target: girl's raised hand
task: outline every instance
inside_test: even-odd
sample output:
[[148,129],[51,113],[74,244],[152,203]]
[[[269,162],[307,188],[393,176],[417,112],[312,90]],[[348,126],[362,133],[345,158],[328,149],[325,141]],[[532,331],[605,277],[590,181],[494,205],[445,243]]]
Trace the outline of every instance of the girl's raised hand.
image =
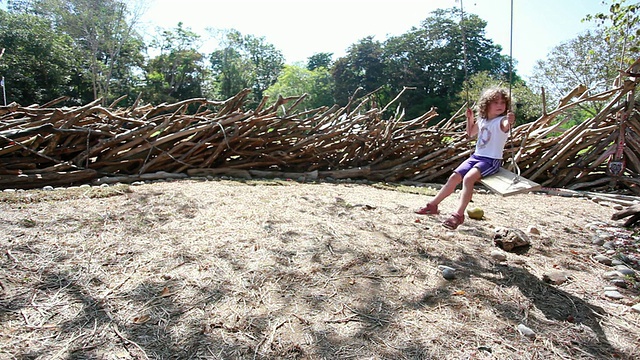
[[507,115],[507,119],[510,126],[512,126],[515,122],[515,114],[513,112],[509,111],[508,111]]
[[466,116],[468,120],[473,120],[473,110],[471,108],[467,108],[466,112]]

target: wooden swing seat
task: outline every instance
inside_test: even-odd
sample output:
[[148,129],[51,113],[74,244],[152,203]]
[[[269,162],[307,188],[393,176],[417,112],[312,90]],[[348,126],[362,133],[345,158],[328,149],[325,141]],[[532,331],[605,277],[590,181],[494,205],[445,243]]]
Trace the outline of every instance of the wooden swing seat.
[[514,173],[503,168],[499,168],[501,169],[496,173],[480,180],[480,183],[494,192],[504,197],[539,190],[541,189],[541,185],[522,177],[519,177]]

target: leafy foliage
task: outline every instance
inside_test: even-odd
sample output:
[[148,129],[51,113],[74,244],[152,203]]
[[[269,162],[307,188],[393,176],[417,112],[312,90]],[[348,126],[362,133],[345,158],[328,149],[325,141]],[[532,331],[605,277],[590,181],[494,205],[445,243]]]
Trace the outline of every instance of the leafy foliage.
[[152,103],[173,102],[183,99],[201,97],[203,96],[203,85],[207,70],[204,64],[204,55],[198,52],[199,42],[199,36],[190,30],[183,28],[183,23],[179,23],[174,30],[165,30],[161,32],[162,38],[152,42],[152,47],[160,51],[159,55],[149,60],[146,70],[147,77],[146,94],[146,100]]
[[264,91],[270,86],[275,83],[284,65],[284,55],[271,44],[267,43],[263,37],[257,37],[250,35],[243,36],[239,31],[233,29],[222,32],[223,38],[220,42],[223,48],[213,52],[210,57],[214,87],[217,95],[227,98],[246,88],[252,88],[252,94],[253,106],[257,105],[262,99]]
[[296,65],[285,65],[284,69],[281,73],[276,83],[267,89],[264,94],[270,97],[269,103],[273,104],[276,100],[278,96],[286,97],[307,94],[299,108],[314,109],[323,106],[330,106],[334,104],[333,95],[333,80],[330,73],[326,67],[317,67],[312,70]]
[[[595,14],[586,18],[604,25],[601,31],[583,34],[553,50],[547,60],[539,62],[533,77],[526,85],[512,68],[511,59],[501,54],[503,49],[485,36],[486,22],[473,14],[462,15],[458,8],[435,10],[417,27],[382,42],[368,35],[350,46],[345,56],[333,60],[333,54],[320,52],[310,57],[306,65],[285,65],[282,53],[262,37],[241,34],[238,30],[211,30],[219,37],[218,48],[208,54],[200,53],[201,37],[179,23],[175,29],[159,30],[159,37],[146,45],[136,30],[140,14],[129,0],[13,0],[7,2],[9,11],[1,12],[0,39],[7,50],[0,64],[0,70],[6,78],[8,98],[23,103],[45,102],[62,95],[70,95],[75,103],[85,103],[100,97],[105,103],[126,94],[130,103],[142,92],[144,100],[155,103],[176,101],[194,97],[226,99],[245,89],[252,89],[249,107],[257,105],[265,94],[271,97],[309,95],[302,106],[345,105],[356,96],[373,93],[374,101],[369,105],[385,104],[406,88],[411,88],[398,99],[408,118],[418,116],[435,107],[442,118],[450,116],[466,101],[473,101],[486,84],[511,84],[518,107],[519,121],[531,121],[542,112],[539,90],[544,86],[550,106],[577,84],[584,83],[595,92],[606,88],[623,65],[636,58],[639,29],[638,4],[629,4],[624,0],[614,0],[609,14]],[[598,104],[591,104],[578,110],[577,119],[598,111]],[[151,57],[143,51],[150,45]]]
[[[117,85],[128,84],[127,80],[135,72],[134,68],[141,66],[142,58],[140,54],[142,42],[140,37],[134,30],[136,19],[129,17],[130,13],[126,0],[105,0],[98,2],[90,0],[41,0],[35,2],[34,11],[54,21],[56,31],[68,34],[74,41],[75,56],[82,60],[82,72],[91,79],[93,98],[103,98],[103,103],[120,96],[124,89]],[[117,74],[125,78],[116,78]]]
[[335,98],[338,105],[346,105],[354,94],[361,91],[364,93],[371,93],[387,82],[384,75],[385,70],[385,66],[382,60],[383,56],[383,45],[370,36],[362,39],[348,49],[347,55],[336,60],[332,69],[332,73],[335,83]]
[[[626,5],[626,0],[613,1],[609,10],[609,14],[599,13],[592,15],[588,15],[584,20],[591,21],[595,21],[601,26],[605,27],[605,38],[608,43],[622,43],[632,53],[636,53],[640,52],[640,48],[637,39],[640,39],[640,3]],[[622,63],[624,63],[628,60],[634,60],[627,58],[623,55]],[[610,26],[606,26],[607,22],[611,22]]]
[[47,19],[24,13],[16,14],[0,11],[0,44],[5,48],[5,52],[0,63],[0,74],[5,77],[6,95],[9,100],[24,104],[33,104],[46,102],[61,96],[76,96],[75,102],[82,102],[76,97],[82,97],[82,90],[87,84],[82,77],[73,77],[72,75],[78,64],[75,58],[68,55],[73,49],[73,40],[65,34],[59,34],[52,30],[52,24]]
[[[128,7],[128,2],[121,0],[107,0],[98,2],[90,0],[23,0],[12,2],[9,7],[14,14],[29,14],[50,22],[50,31],[68,36],[72,45],[67,51],[66,56],[74,59],[77,65],[73,72],[67,75],[75,78],[75,94],[67,94],[77,96],[80,102],[87,102],[101,97],[105,103],[124,94],[129,94],[144,59],[141,52],[143,44],[141,37],[135,32],[136,19]],[[86,89],[87,82],[91,88]]]
[[[467,16],[463,22],[459,22],[459,12],[456,8],[447,10],[437,10],[423,22],[420,28],[414,28],[405,34],[391,38],[386,42],[384,56],[388,81],[391,93],[399,93],[403,86],[415,87],[417,91],[408,92],[404,98],[408,116],[416,116],[427,111],[432,107],[436,107],[439,113],[446,116],[456,110],[452,108],[462,87],[466,76],[485,71],[497,79],[507,79],[509,71],[509,59],[500,54],[502,48],[483,36],[486,23],[475,15]],[[466,48],[466,63],[464,54]]]
[[[622,44],[607,42],[604,35],[604,31],[601,29],[594,32],[588,31],[573,39],[554,47],[548,55],[546,60],[541,60],[537,62],[530,80],[531,86],[536,89],[544,88],[547,96],[547,104],[554,108],[560,98],[568,93],[575,87],[581,83],[593,92],[601,92],[610,88],[618,75],[619,65],[618,59],[622,53]],[[596,102],[581,104],[578,112],[593,116],[602,109],[603,104]],[[640,52],[636,52],[635,57],[640,56]]]
[[307,69],[312,70],[322,67],[329,69],[333,63],[332,56],[333,58],[333,53],[316,53],[308,58]]

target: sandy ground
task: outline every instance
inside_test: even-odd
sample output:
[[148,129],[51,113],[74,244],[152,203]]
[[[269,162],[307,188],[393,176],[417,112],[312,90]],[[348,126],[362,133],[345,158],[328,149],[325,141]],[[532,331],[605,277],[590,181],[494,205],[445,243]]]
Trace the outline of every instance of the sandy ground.
[[[91,198],[87,189],[56,190],[69,196],[34,195],[33,191],[8,195],[0,203],[1,249],[0,270],[0,358],[13,359],[604,359],[640,358],[640,315],[629,308],[640,301],[637,283],[631,278],[621,300],[606,299],[602,290],[610,284],[602,276],[611,268],[592,259],[604,249],[591,243],[600,230],[628,232],[610,219],[614,209],[584,199],[525,193],[505,198],[486,193],[475,194],[472,206],[485,210],[485,220],[468,220],[456,231],[447,231],[440,224],[455,207],[457,194],[443,201],[439,216],[417,216],[412,211],[425,204],[433,192],[425,188],[354,184],[302,184],[284,181],[199,181],[187,180],[126,187],[105,198]],[[497,263],[490,254],[497,249],[492,240],[497,227],[526,230],[533,225],[541,234],[529,234],[533,246],[518,253],[505,253],[507,261]],[[570,280],[560,285],[548,284],[541,279],[551,271],[566,271]],[[438,265],[456,268],[456,280],[444,280]],[[535,332],[535,337],[525,337],[516,329],[521,323]]]

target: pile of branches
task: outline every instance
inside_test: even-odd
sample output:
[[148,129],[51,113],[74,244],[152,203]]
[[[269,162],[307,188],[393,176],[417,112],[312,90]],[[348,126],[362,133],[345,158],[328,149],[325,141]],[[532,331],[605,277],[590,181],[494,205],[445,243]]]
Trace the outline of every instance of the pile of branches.
[[[443,181],[457,165],[473,151],[474,143],[465,136],[463,108],[451,118],[439,120],[435,108],[415,119],[405,119],[402,107],[391,108],[402,93],[383,108],[378,107],[370,94],[346,105],[304,110],[297,109],[305,96],[281,98],[268,107],[266,97],[255,110],[242,110],[250,90],[245,90],[225,101],[211,101],[203,98],[191,99],[171,104],[118,107],[119,100],[104,108],[98,100],[80,107],[55,107],[63,98],[41,106],[35,105],[24,107],[14,103],[0,108],[0,188],[21,188],[135,180],[155,174],[189,176],[227,175],[245,177],[277,177],[313,179],[330,177],[395,182],[404,181],[430,183]],[[638,105],[634,100],[634,91],[639,80],[637,63],[621,77],[614,89],[590,96],[584,87],[579,87],[564,98],[555,110],[544,114],[534,122],[518,126],[512,132],[505,154],[506,165],[521,172],[522,176],[548,187],[597,190],[620,190],[640,195],[638,176],[640,169],[640,133]],[[559,115],[583,102],[594,100],[608,101],[603,110],[594,117],[561,133],[562,121],[557,121]],[[609,161],[617,152],[621,129],[624,133],[624,170],[612,175],[608,168]]]

